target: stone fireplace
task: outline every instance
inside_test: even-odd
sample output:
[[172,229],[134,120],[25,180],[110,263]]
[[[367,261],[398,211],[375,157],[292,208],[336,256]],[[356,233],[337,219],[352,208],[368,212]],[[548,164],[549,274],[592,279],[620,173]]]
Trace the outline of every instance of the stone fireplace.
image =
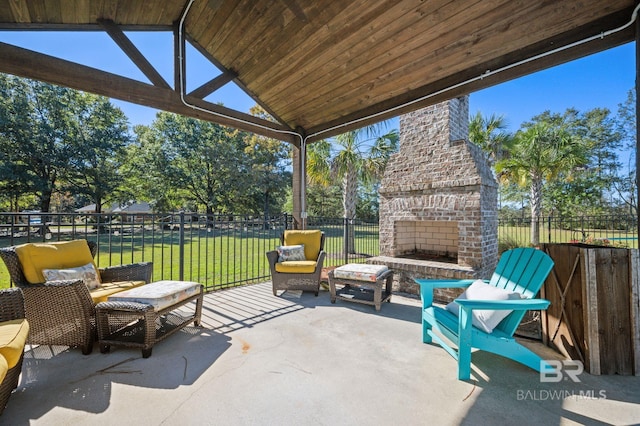
[[480,149],[468,141],[469,102],[467,97],[454,99],[400,116],[400,150],[389,160],[380,189],[380,256],[369,259],[369,263],[386,264],[395,271],[394,286],[396,290],[414,293],[420,292],[412,278],[487,278],[493,271],[497,262],[497,185],[488,163]]

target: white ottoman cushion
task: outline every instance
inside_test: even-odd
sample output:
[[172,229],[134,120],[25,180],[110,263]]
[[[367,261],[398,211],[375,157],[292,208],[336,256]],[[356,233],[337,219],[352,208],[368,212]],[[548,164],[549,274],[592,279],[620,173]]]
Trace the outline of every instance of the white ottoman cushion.
[[354,280],[376,282],[379,277],[388,270],[388,267],[384,265],[358,264],[346,264],[335,269],[333,274],[335,278]]
[[156,312],[182,301],[200,292],[200,283],[196,282],[164,280],[151,283],[133,289],[120,292],[108,297],[108,301],[134,302],[148,304],[153,306]]

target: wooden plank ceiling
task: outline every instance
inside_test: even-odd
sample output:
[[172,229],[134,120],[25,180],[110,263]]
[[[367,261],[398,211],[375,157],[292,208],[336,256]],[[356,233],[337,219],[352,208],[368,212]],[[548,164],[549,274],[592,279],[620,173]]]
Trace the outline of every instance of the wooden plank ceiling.
[[[492,0],[194,0],[138,0],[0,0],[0,30],[83,30],[106,31],[147,77],[148,81],[136,81],[0,43],[0,71],[25,76],[234,126],[298,144],[292,132],[308,135],[311,142],[393,116],[634,40],[634,25],[613,34],[494,74],[486,73],[624,25],[631,20],[635,0],[560,0],[538,1]],[[212,74],[210,82],[183,97],[191,106],[186,106],[179,97],[180,78],[165,82],[122,31],[174,31],[177,47],[171,53],[179,70],[179,24],[186,10],[184,38],[216,65],[221,73]],[[275,122],[266,121],[207,102],[202,98],[233,80],[272,115]]]

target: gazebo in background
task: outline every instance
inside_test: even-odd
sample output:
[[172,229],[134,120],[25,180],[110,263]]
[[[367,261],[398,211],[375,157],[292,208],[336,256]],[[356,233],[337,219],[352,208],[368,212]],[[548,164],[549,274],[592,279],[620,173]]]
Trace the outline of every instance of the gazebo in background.
[[[115,203],[108,207],[101,209],[101,213],[111,215],[117,215],[121,217],[122,222],[134,222],[143,220],[143,216],[152,213],[153,210],[148,202],[143,202],[131,201],[133,202],[122,204]],[[96,204],[90,204],[75,210],[76,213],[89,215],[97,213]]]

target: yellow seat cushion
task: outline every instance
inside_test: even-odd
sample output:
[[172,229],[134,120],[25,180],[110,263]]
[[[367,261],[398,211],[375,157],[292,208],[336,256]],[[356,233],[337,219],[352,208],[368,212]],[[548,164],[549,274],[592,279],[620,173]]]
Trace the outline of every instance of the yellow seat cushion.
[[95,304],[107,301],[108,296],[126,290],[141,286],[145,284],[145,281],[120,281],[118,282],[103,283],[100,288],[90,291],[90,294],[94,303]]
[[23,352],[29,332],[29,325],[27,319],[16,319],[11,321],[0,322],[0,354],[6,361],[9,369],[13,368],[18,362]]
[[317,262],[315,261],[306,260],[304,261],[289,261],[279,262],[275,264],[275,271],[282,273],[314,273],[316,268]]
[[9,369],[8,364],[5,358],[1,356],[0,357],[0,383],[3,381]]
[[78,267],[91,263],[95,264],[86,240],[75,240],[71,241],[46,243],[29,243],[17,246],[15,250],[21,264],[23,272],[27,281],[33,284],[42,283],[46,281],[42,273],[42,269],[62,269]]
[[285,230],[284,235],[284,245],[289,246],[293,245],[304,244],[305,258],[308,260],[317,260],[321,249],[321,230]]

